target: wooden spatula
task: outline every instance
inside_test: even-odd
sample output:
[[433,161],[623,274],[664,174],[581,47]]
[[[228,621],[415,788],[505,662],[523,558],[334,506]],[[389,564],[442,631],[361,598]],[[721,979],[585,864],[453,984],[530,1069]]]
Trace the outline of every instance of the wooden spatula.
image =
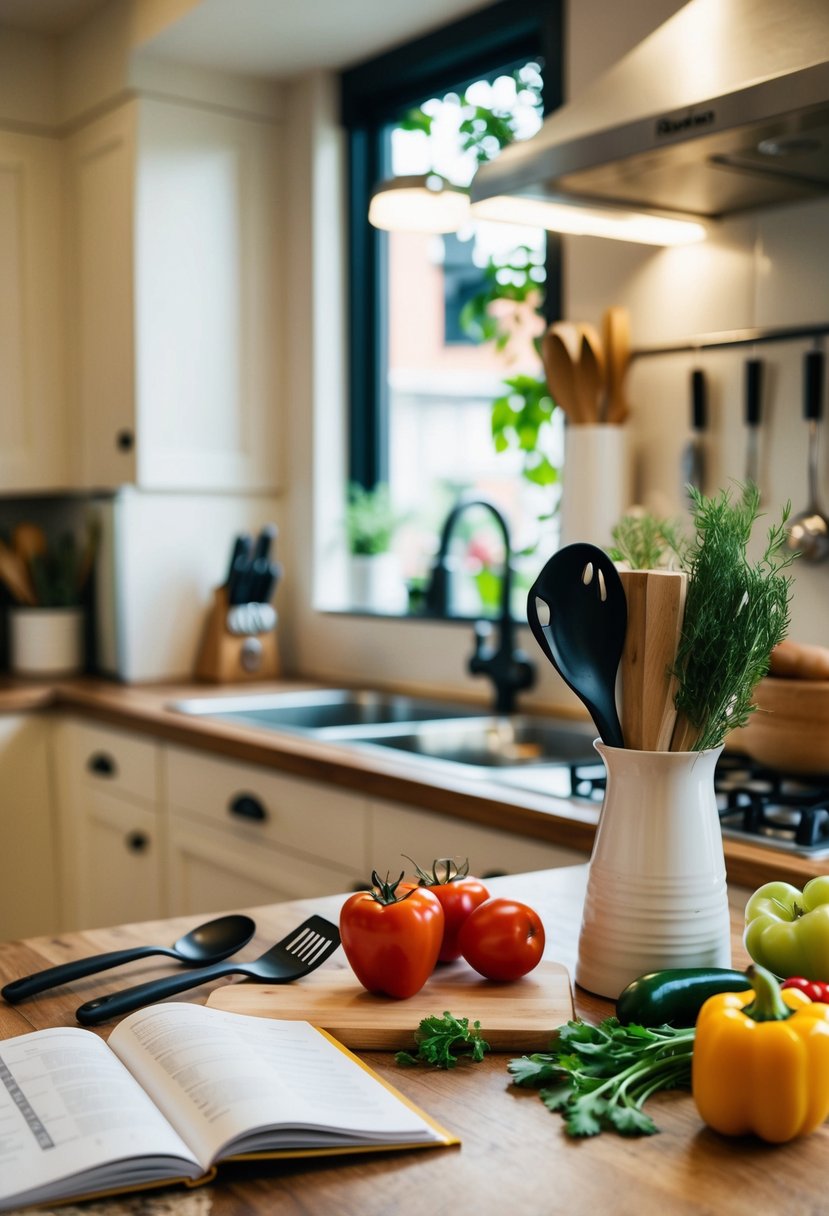
[[628,626],[620,667],[621,683],[622,728],[626,747],[640,750],[669,750],[676,714],[673,704],[677,682],[671,674],[682,628],[687,587],[687,573],[675,571],[619,571],[627,600]]

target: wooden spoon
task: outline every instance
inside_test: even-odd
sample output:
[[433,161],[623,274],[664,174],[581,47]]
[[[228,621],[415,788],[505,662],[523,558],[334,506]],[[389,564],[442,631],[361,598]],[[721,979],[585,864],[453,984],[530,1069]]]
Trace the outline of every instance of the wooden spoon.
[[687,585],[687,573],[678,571],[619,571],[627,602],[628,626],[621,662],[621,724],[626,747],[648,751],[665,751],[670,749],[677,714],[674,704],[678,681],[672,674],[683,623]]
[[564,323],[556,323],[548,328],[542,339],[542,355],[548,387],[552,397],[564,412],[569,422],[574,423],[580,422],[580,403],[576,386],[576,360],[571,351],[569,329]]
[[32,558],[39,557],[46,553],[48,544],[44,530],[37,525],[25,522],[16,526],[12,533],[12,542],[14,550],[27,566],[31,563]]
[[604,395],[605,367],[601,338],[593,326],[583,323],[578,325],[579,341],[579,356],[577,372],[577,391],[580,401],[582,421],[586,424],[597,424],[600,420],[600,400]]
[[603,332],[607,371],[606,379],[607,393],[604,419],[607,423],[619,425],[625,422],[629,414],[629,408],[624,391],[624,382],[629,362],[630,354],[629,316],[626,309],[613,307],[606,310],[603,319]]
[[25,563],[19,555],[2,541],[0,541],[0,578],[17,601],[22,605],[34,606],[37,602],[29,571]]

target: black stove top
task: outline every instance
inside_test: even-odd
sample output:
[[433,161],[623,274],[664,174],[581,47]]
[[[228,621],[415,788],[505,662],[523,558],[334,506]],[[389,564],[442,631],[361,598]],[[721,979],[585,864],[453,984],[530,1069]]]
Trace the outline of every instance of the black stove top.
[[[829,855],[829,775],[807,778],[766,768],[742,754],[727,752],[719,759],[715,777],[715,789],[724,837],[750,839],[759,844],[817,859]],[[570,766],[571,796],[601,802],[605,787],[605,769],[595,764],[575,764]]]

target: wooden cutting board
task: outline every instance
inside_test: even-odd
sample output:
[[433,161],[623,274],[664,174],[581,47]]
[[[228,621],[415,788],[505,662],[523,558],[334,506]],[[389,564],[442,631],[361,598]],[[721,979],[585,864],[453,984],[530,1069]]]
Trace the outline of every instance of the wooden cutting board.
[[527,1051],[548,1049],[553,1031],[574,1016],[571,986],[567,969],[559,963],[543,961],[532,973],[513,983],[497,983],[484,979],[462,961],[439,969],[417,995],[402,1001],[365,992],[350,969],[321,969],[300,981],[279,986],[241,981],[214,989],[206,1003],[211,1007],[243,1014],[291,1020],[305,1020],[324,1029],[349,1048],[365,1050],[399,1050],[413,1047],[413,1031],[424,1017],[450,1012],[457,1017],[480,1021],[483,1036],[495,1051]]

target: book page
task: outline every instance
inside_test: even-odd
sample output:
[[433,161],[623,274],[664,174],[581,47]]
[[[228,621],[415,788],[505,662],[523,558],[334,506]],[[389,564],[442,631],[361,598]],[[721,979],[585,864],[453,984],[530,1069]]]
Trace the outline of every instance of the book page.
[[[215,1161],[224,1153],[303,1145],[330,1144],[333,1129],[354,1143],[390,1143],[443,1142],[443,1138],[415,1111],[308,1023],[257,1018],[184,1003],[166,1003],[135,1012],[119,1025],[110,1038],[110,1044],[203,1161]],[[243,1146],[233,1142],[245,1133],[266,1128],[322,1129],[319,1136],[304,1133]]]
[[105,1043],[87,1030],[59,1027],[0,1041],[0,1195],[4,1198],[26,1194],[62,1177],[76,1177],[105,1164],[133,1157],[142,1159],[142,1170],[148,1169],[148,1158],[176,1157],[175,1167],[164,1170],[160,1177],[199,1176],[205,1171],[194,1162],[192,1153]]

